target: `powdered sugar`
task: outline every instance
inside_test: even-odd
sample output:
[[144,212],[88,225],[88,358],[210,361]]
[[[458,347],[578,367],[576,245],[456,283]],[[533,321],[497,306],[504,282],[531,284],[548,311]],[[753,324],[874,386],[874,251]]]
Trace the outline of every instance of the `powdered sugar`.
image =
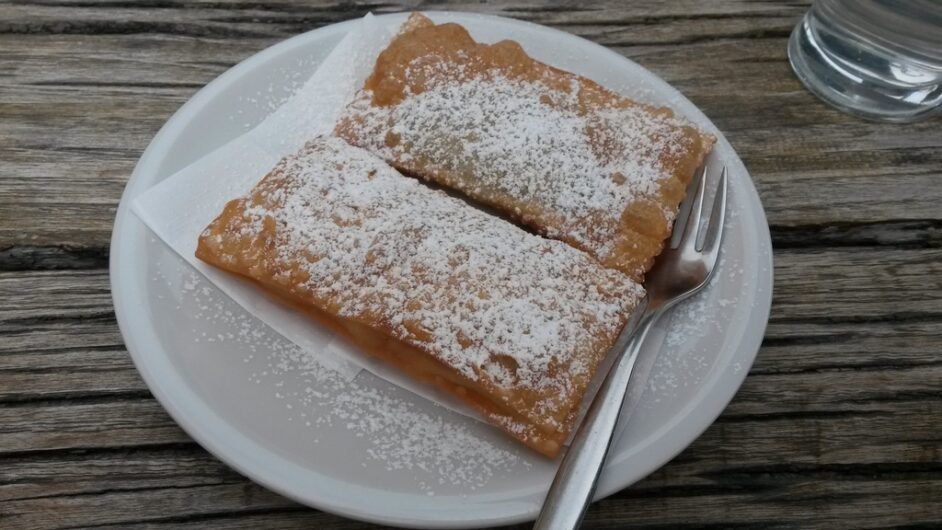
[[[722,292],[722,284],[740,285],[742,281],[743,266],[738,256],[729,256],[725,250],[720,256],[716,272],[701,293],[679,304],[671,311],[668,323],[664,324],[663,334],[651,344],[656,361],[646,381],[645,400],[649,408],[661,403],[683,397],[688,390],[699,386],[715,363],[719,353],[708,339],[728,333],[729,323],[741,301],[741,293],[733,291]],[[724,231],[728,235],[738,233],[740,229],[739,211],[732,206],[727,212]],[[709,210],[712,206],[712,197],[707,196],[705,209]],[[732,189],[729,198],[730,204],[734,204]],[[740,371],[741,367],[732,366],[734,371]],[[724,249],[730,249],[731,245],[724,243]]]
[[402,470],[428,473],[435,477],[419,482],[419,488],[432,494],[435,484],[467,487],[472,491],[487,484],[495,473],[519,464],[530,466],[517,452],[500,448],[474,433],[466,422],[447,417],[443,408],[434,407],[431,413],[424,410],[421,403],[399,399],[373,384],[362,384],[357,380],[349,381],[321,365],[314,356],[292,345],[280,342],[271,349],[268,378],[274,380],[289,375],[305,382],[303,388],[287,392],[281,397],[291,411],[290,403],[297,405],[296,418],[315,431],[327,428],[343,427],[354,435],[367,439],[366,461],[378,462],[388,471]]
[[[348,111],[356,142],[390,160],[409,160],[415,157],[432,158],[436,169],[461,173],[473,167],[474,180],[459,179],[452,184],[473,197],[483,198],[496,191],[520,203],[535,205],[557,217],[550,227],[552,236],[559,232],[603,256],[615,235],[624,209],[634,200],[655,195],[663,181],[672,177],[672,169],[662,162],[675,159],[690,148],[691,138],[684,134],[685,121],[640,105],[607,106],[586,111],[583,92],[575,78],[567,90],[551,88],[542,82],[508,78],[495,71],[466,80],[461,72],[423,72],[421,77],[435,82],[392,106],[373,106],[371,92],[362,92]],[[665,208],[664,215],[670,219],[673,210]],[[460,71],[461,63],[447,66]]]
[[586,255],[562,243],[542,239],[397,173],[375,156],[333,137],[314,141],[298,154],[283,161],[249,199],[241,222],[225,230],[209,229],[204,236],[224,258],[241,259],[239,254],[227,255],[226,241],[263,240],[267,223],[274,220],[278,258],[257,264],[285,286],[334,307],[342,317],[388,328],[392,335],[435,356],[470,380],[481,380],[500,388],[530,388],[544,396],[536,407],[559,415],[558,406],[582,392],[574,380],[588,379],[643,293],[641,286],[619,273],[602,267]]
[[346,453],[351,465],[362,467],[379,466],[387,472],[412,475],[416,489],[433,495],[439,487],[468,492],[486,486],[493,477],[509,473],[513,469],[527,469],[533,465],[517,450],[500,447],[480,433],[480,426],[422,399],[404,399],[388,385],[365,373],[354,381],[322,364],[316,355],[305,351],[270,331],[249,315],[230,307],[230,302],[191,269],[181,267],[169,276],[179,278],[176,283],[160,272],[153,280],[181,293],[181,303],[192,318],[194,343],[215,343],[216,348],[241,352],[242,364],[249,370],[248,382],[266,390],[270,397],[283,403],[283,416],[272,419],[277,422],[299,423],[310,430],[303,443],[316,445],[331,433],[339,431],[363,441],[360,451],[351,450]]

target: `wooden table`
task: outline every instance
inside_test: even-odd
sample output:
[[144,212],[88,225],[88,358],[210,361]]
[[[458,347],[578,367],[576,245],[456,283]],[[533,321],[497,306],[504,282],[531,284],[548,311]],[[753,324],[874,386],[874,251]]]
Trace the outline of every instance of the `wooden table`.
[[[685,93],[724,131],[751,171],[768,214],[775,250],[775,298],[765,342],[742,389],[719,420],[680,456],[642,482],[595,505],[588,514],[588,528],[661,527],[929,527],[942,524],[942,119],[904,126],[867,123],[832,110],[806,92],[790,71],[785,52],[788,34],[807,7],[804,3],[724,1],[567,2],[568,8],[544,0],[521,0],[505,4],[453,1],[442,8],[495,13],[557,27],[605,45],[649,68]],[[108,285],[108,241],[119,196],[140,154],[165,120],[197,90],[240,60],[291,35],[367,13],[409,10],[411,3],[364,4],[226,1],[27,0],[0,3],[0,526],[4,528],[142,527],[285,528],[365,528],[370,526],[308,509],[259,487],[223,465],[184,434],[154,400],[133,367],[116,326]]]

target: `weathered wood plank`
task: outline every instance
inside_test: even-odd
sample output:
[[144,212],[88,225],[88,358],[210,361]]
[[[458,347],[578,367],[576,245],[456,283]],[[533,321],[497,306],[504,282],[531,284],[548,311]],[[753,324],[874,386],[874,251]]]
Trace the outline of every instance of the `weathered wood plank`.
[[[157,489],[145,488],[138,490],[96,492],[90,495],[42,497],[4,502],[9,524],[24,528],[67,528],[105,526],[122,526],[127,522],[178,520],[184,517],[192,522],[211,516],[265,513],[277,509],[301,509],[286,499],[251,483],[240,481],[232,484],[184,486]],[[314,519],[336,520],[335,517],[305,510]],[[154,502],[155,493],[159,493],[160,502]]]
[[884,319],[900,323],[926,318],[938,319],[942,310],[942,249],[889,252],[860,248],[843,249],[797,249],[776,253],[776,272],[775,305],[772,320],[868,321]]
[[[939,492],[939,482],[918,476],[905,480],[879,472],[863,471],[861,476],[834,471],[826,471],[813,484],[789,472],[728,475],[729,484],[723,485],[724,476],[712,475],[699,479],[660,472],[635,487],[592,506],[585,528],[659,527],[691,524],[725,526],[732,519],[758,527],[803,525],[878,528],[918,521],[939,521],[931,502]],[[370,528],[374,526],[339,520],[335,517],[304,509],[255,485],[244,483],[101,491],[85,495],[39,498],[8,501],[8,521],[21,527],[66,528],[77,526],[103,525],[137,528],[134,524],[161,523],[217,524],[217,520],[231,528],[250,528],[275,514],[284,528]],[[922,503],[899,502],[899,499],[916,499]],[[115,506],[129,508],[125,510],[108,509]],[[241,516],[255,516],[246,521]]]
[[175,443],[192,444],[189,437],[179,428],[154,399],[146,396],[139,399],[107,400],[103,402],[72,401],[56,402],[48,405],[41,402],[33,402],[16,405],[6,404],[0,411],[0,454],[54,450],[70,450],[95,448],[147,446]]

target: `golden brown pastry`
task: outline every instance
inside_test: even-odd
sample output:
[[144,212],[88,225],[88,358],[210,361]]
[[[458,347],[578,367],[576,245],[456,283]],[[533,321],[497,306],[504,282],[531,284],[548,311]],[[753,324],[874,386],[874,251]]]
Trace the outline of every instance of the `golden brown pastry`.
[[543,239],[395,171],[378,158],[335,137],[315,139],[296,154],[283,159],[246,197],[231,201],[200,237],[197,256],[205,262],[252,280],[264,290],[332,328],[365,351],[395,365],[410,376],[432,384],[460,398],[516,438],[546,456],[555,456],[572,428],[577,408],[595,371],[643,295],[643,287],[617,271],[603,267],[587,255],[561,242]]
[[456,190],[552,238],[559,239],[589,253],[605,264],[640,280],[661,250],[691,177],[710,150],[714,140],[668,110],[644,105],[620,96],[583,77],[548,66],[529,57],[515,41],[506,40],[490,45],[475,42],[462,26],[452,23],[436,25],[420,14],[414,14],[378,58],[371,76],[336,128],[337,135],[380,156],[399,170]]

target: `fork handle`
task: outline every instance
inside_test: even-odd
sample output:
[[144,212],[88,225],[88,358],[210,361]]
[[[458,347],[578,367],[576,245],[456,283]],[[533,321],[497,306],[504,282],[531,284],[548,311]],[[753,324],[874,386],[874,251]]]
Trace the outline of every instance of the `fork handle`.
[[634,333],[630,334],[627,346],[616,350],[618,356],[602,383],[561,462],[553,482],[548,492],[539,516],[533,530],[561,530],[578,528],[592,499],[606,457],[609,451],[621,410],[623,406],[632,372],[645,339],[661,312],[655,311],[643,317]]

